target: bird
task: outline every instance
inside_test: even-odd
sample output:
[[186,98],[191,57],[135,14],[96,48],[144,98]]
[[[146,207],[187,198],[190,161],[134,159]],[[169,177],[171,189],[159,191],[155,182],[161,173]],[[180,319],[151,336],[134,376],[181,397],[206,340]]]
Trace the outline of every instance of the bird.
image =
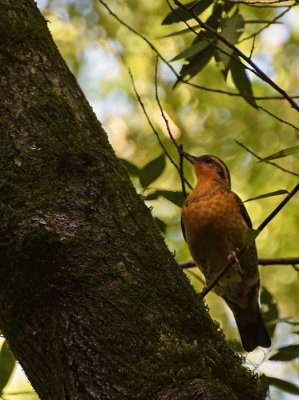
[[197,157],[182,151],[182,156],[193,165],[197,181],[193,190],[187,197],[182,207],[182,213],[181,217],[183,234],[189,248],[192,258],[203,274],[207,285],[234,256],[234,263],[227,273],[220,279],[214,288],[214,292],[222,297],[233,313],[240,336],[243,348],[247,352],[251,352],[259,346],[267,348],[271,346],[271,341],[261,314],[259,304],[259,292],[260,280],[258,268],[258,257],[255,242],[251,242],[239,256],[233,255],[244,246],[246,233],[252,228],[251,220],[242,201],[231,189],[231,181],[229,169],[224,162],[214,155],[202,155]]

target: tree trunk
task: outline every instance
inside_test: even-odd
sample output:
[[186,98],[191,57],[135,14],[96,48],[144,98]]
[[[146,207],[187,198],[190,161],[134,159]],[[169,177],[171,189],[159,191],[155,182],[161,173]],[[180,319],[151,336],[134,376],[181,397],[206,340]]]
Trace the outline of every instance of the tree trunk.
[[256,377],[242,367],[240,358],[232,353],[165,245],[155,227],[150,213],[134,190],[127,174],[110,147],[106,135],[53,43],[44,20],[32,0],[0,0],[0,105],[0,194],[1,198],[0,247],[0,327],[16,357],[42,400],[105,399],[263,399],[265,394]]

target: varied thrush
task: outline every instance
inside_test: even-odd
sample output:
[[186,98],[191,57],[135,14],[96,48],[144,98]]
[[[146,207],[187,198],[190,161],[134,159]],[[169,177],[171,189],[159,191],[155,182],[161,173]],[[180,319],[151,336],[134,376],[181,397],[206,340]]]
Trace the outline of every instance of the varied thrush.
[[[182,210],[182,230],[193,259],[204,275],[207,285],[211,280],[228,263],[228,259],[237,248],[242,248],[244,244],[244,235],[252,226],[250,218],[241,200],[231,189],[230,173],[225,163],[215,156],[211,155],[203,155],[198,157],[182,152],[184,157],[193,164],[197,180],[195,188],[188,196],[184,203]],[[270,347],[271,341],[263,321],[259,307],[259,283],[258,260],[256,246],[252,242],[239,257],[225,276],[223,276],[213,290],[223,298],[233,313],[237,324],[244,350],[253,351],[257,346]]]

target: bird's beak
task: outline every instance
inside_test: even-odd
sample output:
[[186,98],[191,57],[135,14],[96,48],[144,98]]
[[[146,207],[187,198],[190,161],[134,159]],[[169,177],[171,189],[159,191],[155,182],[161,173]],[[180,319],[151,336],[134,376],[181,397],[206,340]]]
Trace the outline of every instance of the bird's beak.
[[181,151],[181,153],[185,159],[186,159],[192,164],[194,164],[195,160],[196,162],[196,157],[191,155],[190,154],[183,151]]

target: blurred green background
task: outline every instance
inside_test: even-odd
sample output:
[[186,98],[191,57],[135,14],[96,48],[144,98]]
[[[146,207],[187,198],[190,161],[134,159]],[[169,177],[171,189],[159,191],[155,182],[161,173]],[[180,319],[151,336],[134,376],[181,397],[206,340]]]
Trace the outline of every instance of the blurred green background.
[[[159,134],[162,142],[177,163],[179,159],[176,149],[170,140],[165,124],[155,98],[155,74],[156,54],[146,42],[110,15],[98,1],[86,0],[39,0],[38,5],[48,22],[48,26],[60,51],[76,78],[107,133],[117,156],[130,162],[140,169],[152,160],[162,154],[162,150],[137,101],[128,71],[129,67],[139,94],[151,120]],[[216,155],[225,161],[231,171],[232,188],[243,200],[280,189],[291,190],[298,181],[298,177],[286,173],[268,164],[260,163],[249,153],[238,145],[236,139],[263,157],[284,148],[298,144],[298,130],[273,118],[267,113],[254,108],[241,98],[193,88],[185,84],[179,84],[173,89],[176,78],[166,65],[159,61],[157,74],[159,96],[173,134],[178,143],[184,145],[184,149],[194,155],[208,153]],[[247,356],[247,365],[266,375],[299,384],[299,367],[298,358],[291,361],[267,361],[279,347],[299,344],[299,285],[298,272],[291,266],[260,267],[261,283],[273,297],[279,311],[279,319],[289,319],[292,324],[281,321],[276,325],[271,352],[259,349]],[[291,9],[275,24],[262,31],[254,42],[250,39],[240,43],[239,48],[247,54],[253,49],[253,60],[279,85],[291,95],[299,95],[299,6]],[[146,37],[166,59],[170,60],[187,47],[194,38],[191,34],[164,37],[186,27],[183,23],[167,26],[160,24],[169,11],[166,0],[148,1],[144,0],[109,0],[108,5],[121,20]],[[299,198],[298,193],[257,238],[259,257],[299,257]],[[179,263],[189,260],[190,256],[180,230],[180,208],[165,198],[159,198],[146,201],[154,216],[165,224],[163,237]],[[161,175],[146,188],[142,187],[137,176],[132,176],[132,180],[138,192],[145,197],[159,189],[181,192],[180,176],[168,161]],[[221,326],[229,340],[239,340],[232,314],[221,299],[211,292],[207,298],[211,315]],[[229,75],[226,84],[215,62],[211,62],[192,81],[205,87],[236,92]],[[295,126],[299,126],[299,113],[284,100],[261,100],[257,102],[276,116]],[[280,196],[248,202],[246,207],[256,228],[281,200]],[[284,11],[287,7],[256,7],[240,4],[239,10],[245,21],[262,20],[271,20]],[[34,394],[11,395],[7,393],[27,392],[28,386],[17,369],[1,397],[8,399],[36,399]],[[255,96],[277,96],[273,89],[250,74]],[[276,161],[280,165],[299,174],[299,160],[296,154]],[[271,386],[271,400],[294,400],[297,396]],[[268,24],[247,22],[241,39],[246,38]],[[202,285],[193,274],[199,274],[196,268],[185,272],[196,289],[200,292]],[[184,170],[189,181],[194,183],[193,173],[187,164]],[[170,64],[179,72],[183,61],[176,61]]]

